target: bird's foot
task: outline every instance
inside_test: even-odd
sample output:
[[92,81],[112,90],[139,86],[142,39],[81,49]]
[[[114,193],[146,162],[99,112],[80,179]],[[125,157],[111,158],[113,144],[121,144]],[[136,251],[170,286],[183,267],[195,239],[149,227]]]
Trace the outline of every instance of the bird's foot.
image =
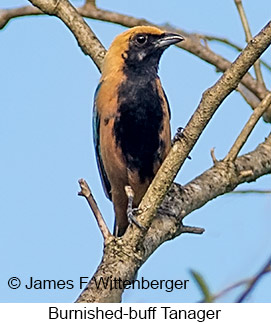
[[133,203],[134,193],[131,187],[129,186],[125,186],[125,191],[128,199],[127,212],[127,216],[129,224],[130,224],[134,223],[137,227],[143,230],[145,230],[145,227],[140,224],[136,219],[137,214],[139,211],[139,209],[138,208],[134,208],[132,207]]
[[179,127],[177,130],[176,134],[174,136],[172,141],[172,145],[177,141],[185,137],[184,133],[182,132],[184,132],[184,128],[183,127]]
[[[182,127],[179,127],[177,130],[177,131],[172,140],[172,147],[175,143],[176,142],[180,140],[180,139],[185,138],[184,130],[186,130]],[[187,156],[187,159],[191,160],[192,158],[189,156]]]
[[141,229],[145,229],[144,228],[136,219],[137,213],[139,209],[137,208],[129,208],[128,206],[127,211],[127,217],[130,225],[131,224],[133,223]]

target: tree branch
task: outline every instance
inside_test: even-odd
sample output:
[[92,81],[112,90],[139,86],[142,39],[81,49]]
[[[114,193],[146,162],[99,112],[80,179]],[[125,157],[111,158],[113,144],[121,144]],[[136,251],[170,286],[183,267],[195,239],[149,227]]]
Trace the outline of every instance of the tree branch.
[[246,190],[236,190],[229,193],[234,194],[232,193],[236,194],[271,194],[271,190],[263,190],[253,189],[250,189]]
[[[216,42],[227,45],[228,46],[234,49],[239,52],[240,52],[244,49],[242,47],[226,38],[213,35],[209,34],[201,34],[197,33],[198,37],[203,40],[212,42]],[[271,67],[267,62],[260,59],[259,58],[260,63],[269,71],[271,71]]]
[[81,190],[78,194],[79,195],[85,197],[95,217],[100,230],[103,236],[105,245],[106,244],[111,240],[112,236],[107,226],[99,209],[95,200],[87,183],[84,179],[79,179],[79,183]]
[[90,56],[100,71],[106,51],[105,49],[94,33],[88,25],[74,7],[66,0],[29,0],[33,5],[37,7],[45,13],[49,15],[55,16],[62,20],[75,36],[79,45],[84,53]]
[[[242,2],[242,0],[234,0],[243,26],[246,38],[246,42],[248,43],[252,38],[252,36],[247,18],[245,12]],[[263,86],[265,87],[265,85],[261,71],[260,65],[260,61],[258,60],[257,60],[254,65],[254,68],[256,76],[257,81]]]
[[96,7],[96,0],[86,0],[85,5],[86,7],[86,5],[90,5]]
[[237,91],[241,94],[244,99],[252,108],[254,110],[258,105],[261,101],[260,100],[254,93],[249,90],[241,83],[240,82],[237,88]]
[[8,9],[0,9],[0,29],[3,29],[10,20],[19,17],[36,15],[42,15],[44,14],[42,11],[35,7],[31,6],[23,6],[23,7]]
[[247,284],[247,288],[243,294],[241,295],[237,301],[237,303],[239,303],[243,302],[252,291],[261,278],[267,273],[271,272],[271,258],[269,258],[267,262],[260,272],[254,277],[249,280]]
[[215,152],[215,148],[213,147],[212,149],[211,147],[210,154],[214,165],[217,164],[218,160],[216,159]]
[[[208,295],[209,297],[209,302],[212,302],[225,295],[229,292],[241,286],[246,285],[246,289],[245,290],[239,298],[237,302],[243,302],[245,298],[249,295],[255,286],[260,280],[264,275],[271,272],[271,258],[269,258],[269,259],[259,273],[255,276],[241,280],[231,285],[219,292],[213,295]],[[200,302],[204,302],[207,300],[203,300]]]
[[243,146],[247,140],[252,131],[260,118],[268,107],[270,106],[271,102],[271,93],[269,93],[266,97],[258,106],[253,112],[248,121],[244,127],[225,158],[226,161],[230,161],[229,160],[233,161],[237,156]]

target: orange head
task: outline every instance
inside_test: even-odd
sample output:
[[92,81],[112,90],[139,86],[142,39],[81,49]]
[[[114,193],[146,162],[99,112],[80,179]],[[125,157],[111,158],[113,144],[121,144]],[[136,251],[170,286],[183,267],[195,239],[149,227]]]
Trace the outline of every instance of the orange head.
[[171,45],[184,40],[184,39],[180,34],[166,32],[155,27],[147,26],[138,26],[127,30],[116,37],[113,41],[106,55],[102,71],[105,76],[111,73],[116,73],[123,69],[124,65],[131,69],[135,68],[139,70],[145,65],[153,66],[157,71],[159,60],[164,50]]

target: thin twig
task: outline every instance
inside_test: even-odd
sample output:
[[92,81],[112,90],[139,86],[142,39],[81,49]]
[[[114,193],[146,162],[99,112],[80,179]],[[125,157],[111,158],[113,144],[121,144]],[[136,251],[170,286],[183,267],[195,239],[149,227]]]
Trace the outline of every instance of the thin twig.
[[242,2],[242,0],[234,0],[241,20],[245,34],[247,44],[251,39],[252,37],[250,29],[246,15],[244,9]]
[[251,106],[253,110],[258,106],[261,101],[260,100],[257,96],[241,83],[240,82],[237,88],[237,91],[241,94],[245,101]]
[[[234,0],[242,23],[245,34],[247,44],[252,38],[252,36],[249,25],[244,9],[242,2],[242,0]],[[257,60],[254,65],[254,68],[256,76],[257,81],[263,86],[265,87],[265,85],[261,71],[260,65],[260,61],[258,60]]]
[[[238,45],[226,38],[212,35],[204,34],[198,34],[201,39],[205,39],[209,41],[213,41],[224,44],[238,51],[239,52],[240,52],[244,49],[242,47]],[[267,69],[270,71],[271,71],[271,66],[267,63],[261,59],[259,59],[260,63]]]
[[253,112],[248,121],[244,127],[227,155],[224,160],[227,161],[231,161],[235,160],[239,152],[247,140],[250,134],[260,118],[271,103],[271,93],[269,93],[262,101],[258,106]]
[[210,41],[214,41],[227,45],[231,47],[239,52],[240,52],[244,49],[242,47],[234,43],[228,39],[227,38],[219,37],[214,35],[202,34],[198,34],[198,36],[202,39],[204,39]]
[[271,71],[271,66],[264,61],[260,59],[261,60],[259,60],[262,65],[267,69],[270,71]]
[[234,194],[232,193],[237,194],[271,194],[271,190],[260,190],[252,189],[250,190],[237,190],[230,192],[228,193],[230,194]]
[[251,279],[245,279],[243,280],[242,280],[229,286],[223,290],[219,292],[211,297],[213,301],[223,296],[234,289],[249,283]]
[[[219,292],[215,294],[210,296],[212,302],[222,297],[229,292],[241,286],[246,285],[247,287],[245,291],[243,293],[239,298],[237,302],[239,303],[243,301],[245,299],[255,286],[256,283],[262,278],[265,273],[271,272],[271,258],[270,258],[263,268],[260,272],[260,273],[255,276],[241,280],[231,285]],[[204,302],[204,299],[203,301],[200,302]]]
[[216,165],[218,161],[216,158],[215,153],[215,148],[213,148],[215,147],[211,148],[210,152],[212,160],[214,165]]
[[100,230],[103,236],[105,243],[107,242],[109,238],[113,237],[110,232],[105,222],[96,202],[87,183],[83,178],[78,181],[80,186],[81,190],[77,195],[85,197],[95,217]]
[[86,0],[85,3],[85,5],[91,5],[95,7],[96,7],[96,0]]
[[269,259],[265,265],[259,273],[259,274],[249,280],[247,288],[245,291],[238,299],[236,302],[239,303],[243,302],[245,299],[252,291],[261,278],[267,273],[271,272],[271,258],[269,258]]
[[205,231],[205,229],[200,227],[190,226],[184,226],[181,228],[181,232],[183,233],[198,234],[203,234]]

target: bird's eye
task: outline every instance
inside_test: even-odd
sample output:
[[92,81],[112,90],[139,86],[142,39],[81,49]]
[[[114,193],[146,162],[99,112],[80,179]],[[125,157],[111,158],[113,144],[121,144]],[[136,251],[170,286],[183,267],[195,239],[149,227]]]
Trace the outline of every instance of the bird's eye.
[[135,41],[136,39],[136,43],[141,46],[145,44],[147,40],[147,36],[145,35],[137,35]]

